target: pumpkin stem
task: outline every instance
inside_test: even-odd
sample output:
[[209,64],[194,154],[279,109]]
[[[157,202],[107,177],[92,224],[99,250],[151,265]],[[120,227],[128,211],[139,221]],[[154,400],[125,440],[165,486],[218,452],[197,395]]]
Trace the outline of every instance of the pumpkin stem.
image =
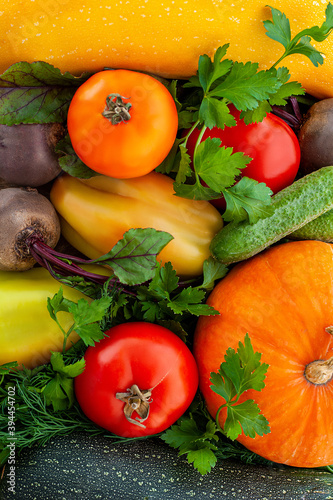
[[317,360],[312,362],[308,364],[305,368],[304,374],[306,379],[311,383],[316,385],[320,385],[328,383],[333,377],[333,356],[327,360]]
[[129,111],[133,105],[129,102],[125,103],[122,99],[130,99],[113,92],[112,94],[108,95],[106,99],[106,105],[102,115],[110,121],[111,121],[112,125],[116,125],[122,122],[126,122],[130,120],[131,116]]
[[[129,422],[134,424],[145,429],[145,425],[141,423],[143,422],[148,418],[151,399],[152,390],[145,390],[141,391],[138,386],[135,384],[124,393],[116,393],[116,398],[124,402],[125,404],[124,409],[124,413],[125,417]],[[140,418],[136,417],[135,419],[131,418],[134,411],[138,414]]]

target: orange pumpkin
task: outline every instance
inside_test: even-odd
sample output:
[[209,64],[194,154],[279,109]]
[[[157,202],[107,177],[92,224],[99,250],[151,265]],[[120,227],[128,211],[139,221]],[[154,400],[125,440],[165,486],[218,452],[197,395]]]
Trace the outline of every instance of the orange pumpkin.
[[[261,392],[250,390],[243,394],[239,401],[253,398],[270,424],[271,432],[261,437],[250,438],[241,433],[238,440],[255,453],[275,462],[300,467],[315,467],[333,464],[333,309],[333,245],[317,241],[299,241],[277,245],[254,257],[235,266],[223,280],[218,283],[208,298],[208,303],[219,311],[220,315],[200,318],[194,337],[194,354],[198,364],[200,379],[200,387],[210,413],[214,417],[223,400],[210,389],[210,373],[218,370],[228,346],[237,350],[238,342],[243,340],[246,333],[250,336],[254,350],[262,353],[261,361],[270,364],[265,381],[265,387]],[[220,426],[224,424],[226,413],[220,412]]]

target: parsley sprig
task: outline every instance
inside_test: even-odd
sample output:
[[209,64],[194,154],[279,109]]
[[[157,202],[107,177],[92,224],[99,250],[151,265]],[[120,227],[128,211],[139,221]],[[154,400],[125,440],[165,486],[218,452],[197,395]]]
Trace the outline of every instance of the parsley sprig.
[[[99,323],[103,318],[111,304],[112,299],[111,296],[105,296],[90,302],[83,298],[79,299],[77,303],[68,299],[63,296],[63,289],[61,286],[59,290],[52,298],[48,297],[47,302],[47,307],[51,318],[55,321],[62,332],[64,337],[63,346],[63,354],[65,351],[67,341],[71,333],[75,331],[81,338],[84,342],[86,346],[93,345],[104,337],[104,333],[100,329]],[[73,318],[73,324],[66,332],[57,316],[59,312],[66,312],[71,314]]]
[[315,67],[324,63],[323,54],[315,48],[311,43],[311,39],[320,42],[324,41],[330,34],[333,28],[333,6],[329,2],[325,11],[325,20],[320,27],[316,26],[303,30],[292,38],[291,35],[290,23],[285,14],[274,8],[270,7],[272,14],[272,20],[267,20],[263,23],[266,30],[266,35],[272,39],[280,43],[284,46],[285,50],[281,57],[272,67],[276,67],[286,57],[293,54],[302,54],[309,58]]
[[216,280],[218,280],[225,276],[227,272],[227,268],[216,261],[212,258],[205,260],[203,271],[203,282],[195,286],[190,283],[181,282],[170,262],[167,263],[163,266],[158,266],[154,277],[148,284],[137,289],[137,297],[140,302],[143,315],[142,319],[153,322],[161,320],[172,320],[185,322],[186,316],[214,315],[219,313],[212,308],[212,307],[204,303],[208,290],[212,289]]
[[[105,335],[101,328],[100,323],[107,313],[113,298],[111,295],[105,295],[98,299],[90,301],[84,298],[80,299],[76,303],[64,297],[62,286],[59,290],[52,298],[47,298],[47,308],[52,319],[56,322],[64,337],[62,352],[52,352],[46,375],[40,378],[37,386],[33,389],[41,393],[44,398],[46,406],[52,406],[54,411],[65,410],[71,408],[74,403],[74,378],[83,372],[85,366],[85,362],[83,357],[73,360],[66,356],[66,348],[70,334],[75,331],[81,339],[85,347],[92,346],[101,340]],[[63,327],[58,315],[64,312],[69,313],[73,319],[72,325],[66,331]]]
[[222,432],[231,439],[236,439],[242,432],[247,436],[254,438],[256,434],[261,436],[270,432],[267,419],[261,414],[258,406],[253,400],[249,400],[239,403],[239,399],[241,395],[250,389],[260,391],[265,387],[264,380],[269,366],[265,363],[261,363],[261,353],[254,352],[249,335],[245,335],[244,343],[239,342],[237,352],[231,348],[228,349],[224,357],[225,361],[221,363],[218,373],[213,372],[210,379],[212,383],[211,388],[214,392],[221,396],[225,402],[221,404],[216,415],[216,422],[219,427],[219,417],[220,413],[223,408],[227,408],[227,417]]
[[[271,7],[272,19],[263,22],[267,36],[283,45],[284,51],[280,58],[268,69],[260,71],[257,63],[232,61],[226,57],[229,45],[225,44],[216,50],[213,60],[207,55],[200,55],[197,74],[182,86],[187,92],[182,103],[178,101],[180,127],[189,128],[186,136],[177,139],[174,147],[169,156],[158,169],[167,173],[175,172],[175,191],[178,196],[209,201],[223,195],[226,201],[226,210],[223,216],[224,220],[239,222],[247,218],[251,224],[271,213],[271,191],[266,185],[244,177],[234,186],[251,158],[241,153],[233,153],[232,149],[224,147],[219,139],[203,138],[205,131],[215,127],[222,128],[235,126],[235,121],[230,111],[230,103],[241,112],[241,116],[247,124],[261,121],[274,106],[285,106],[290,97],[303,95],[305,91],[298,82],[290,81],[290,73],[286,67],[278,67],[285,58],[293,54],[300,54],[308,57],[315,66],[324,62],[323,55],[311,43],[312,39],[318,42],[325,40],[333,30],[333,7],[330,2],[326,9],[326,18],[322,25],[303,30],[292,38],[289,20],[282,12]],[[186,145],[189,137],[198,126],[201,130],[194,151],[192,168]],[[175,85],[170,89],[175,93]]]
[[176,424],[172,426],[162,434],[161,439],[174,448],[178,449],[179,455],[186,455],[188,462],[193,464],[194,467],[203,475],[210,472],[212,467],[216,466],[217,460],[216,451],[218,450],[217,445],[219,438],[217,433],[218,429],[215,423],[210,419],[206,420],[206,424],[202,429],[198,424],[191,414],[190,417],[183,418]]
[[[261,353],[254,352],[249,335],[245,334],[244,343],[239,342],[237,351],[231,348],[227,350],[224,357],[225,361],[221,363],[219,370],[211,373],[211,389],[220,396],[224,401],[217,411],[215,422],[206,415],[206,424],[204,428],[197,421],[191,412],[188,417],[184,417],[176,424],[171,427],[160,437],[171,446],[178,449],[180,455],[186,454],[189,462],[202,474],[208,473],[217,461],[216,453],[218,449],[219,433],[221,433],[229,439],[234,440],[242,433],[253,438],[257,435],[261,436],[270,432],[268,420],[260,413],[258,405],[251,399],[239,402],[240,396],[250,389],[261,391],[265,386],[264,381],[268,367],[266,363],[261,363]],[[220,425],[219,416],[222,408],[227,408],[227,416],[223,429]]]

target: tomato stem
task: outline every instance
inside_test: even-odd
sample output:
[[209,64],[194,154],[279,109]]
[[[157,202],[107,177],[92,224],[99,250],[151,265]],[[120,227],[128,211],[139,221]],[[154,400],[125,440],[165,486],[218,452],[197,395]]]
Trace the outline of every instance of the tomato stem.
[[125,103],[122,99],[130,99],[121,95],[116,93],[112,93],[107,96],[106,101],[106,105],[102,115],[110,121],[111,121],[112,125],[116,125],[120,123],[129,121],[131,119],[131,115],[129,111],[133,105],[129,102]]
[[[124,413],[125,417],[129,422],[134,424],[140,427],[145,428],[145,424],[141,423],[148,419],[151,400],[152,390],[150,389],[141,391],[138,386],[135,384],[124,393],[116,393],[116,399],[118,399],[125,403],[124,409]],[[136,417],[135,419],[131,418],[134,411],[138,414],[140,418]]]

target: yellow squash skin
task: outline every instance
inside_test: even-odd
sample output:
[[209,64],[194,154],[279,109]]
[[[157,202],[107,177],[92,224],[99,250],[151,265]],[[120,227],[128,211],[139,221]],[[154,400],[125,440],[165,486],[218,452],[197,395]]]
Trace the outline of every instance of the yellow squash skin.
[[[271,18],[271,11],[263,0],[165,0],[26,0],[2,0],[0,8],[0,67],[1,73],[14,62],[42,60],[78,75],[85,70],[97,71],[106,67],[132,69],[146,71],[166,77],[189,77],[196,72],[199,55],[206,53],[212,55],[219,45],[231,43],[227,56],[233,60],[258,62],[261,68],[268,68],[282,55],[283,47],[266,36],[263,21]],[[309,93],[319,98],[333,97],[333,37],[315,46],[327,55],[323,66],[315,68],[305,56],[297,55],[290,57],[283,64],[288,66],[292,74],[292,80],[299,80]],[[327,2],[307,0],[275,0],[271,6],[284,12],[290,21],[293,35],[303,29],[323,24]]]
[[175,197],[172,179],[160,173],[152,172],[144,176],[130,179],[117,179],[100,175],[87,179],[77,179],[66,174],[57,178],[51,189],[51,200],[61,218],[62,233],[68,242],[86,256],[94,259],[108,252],[130,228],[152,228],[168,232],[174,237],[159,254],[159,259],[163,262],[170,261],[179,275],[190,277],[202,274],[204,260],[210,257],[209,245],[213,237],[223,225],[222,219],[218,211],[208,201],[198,201]]

